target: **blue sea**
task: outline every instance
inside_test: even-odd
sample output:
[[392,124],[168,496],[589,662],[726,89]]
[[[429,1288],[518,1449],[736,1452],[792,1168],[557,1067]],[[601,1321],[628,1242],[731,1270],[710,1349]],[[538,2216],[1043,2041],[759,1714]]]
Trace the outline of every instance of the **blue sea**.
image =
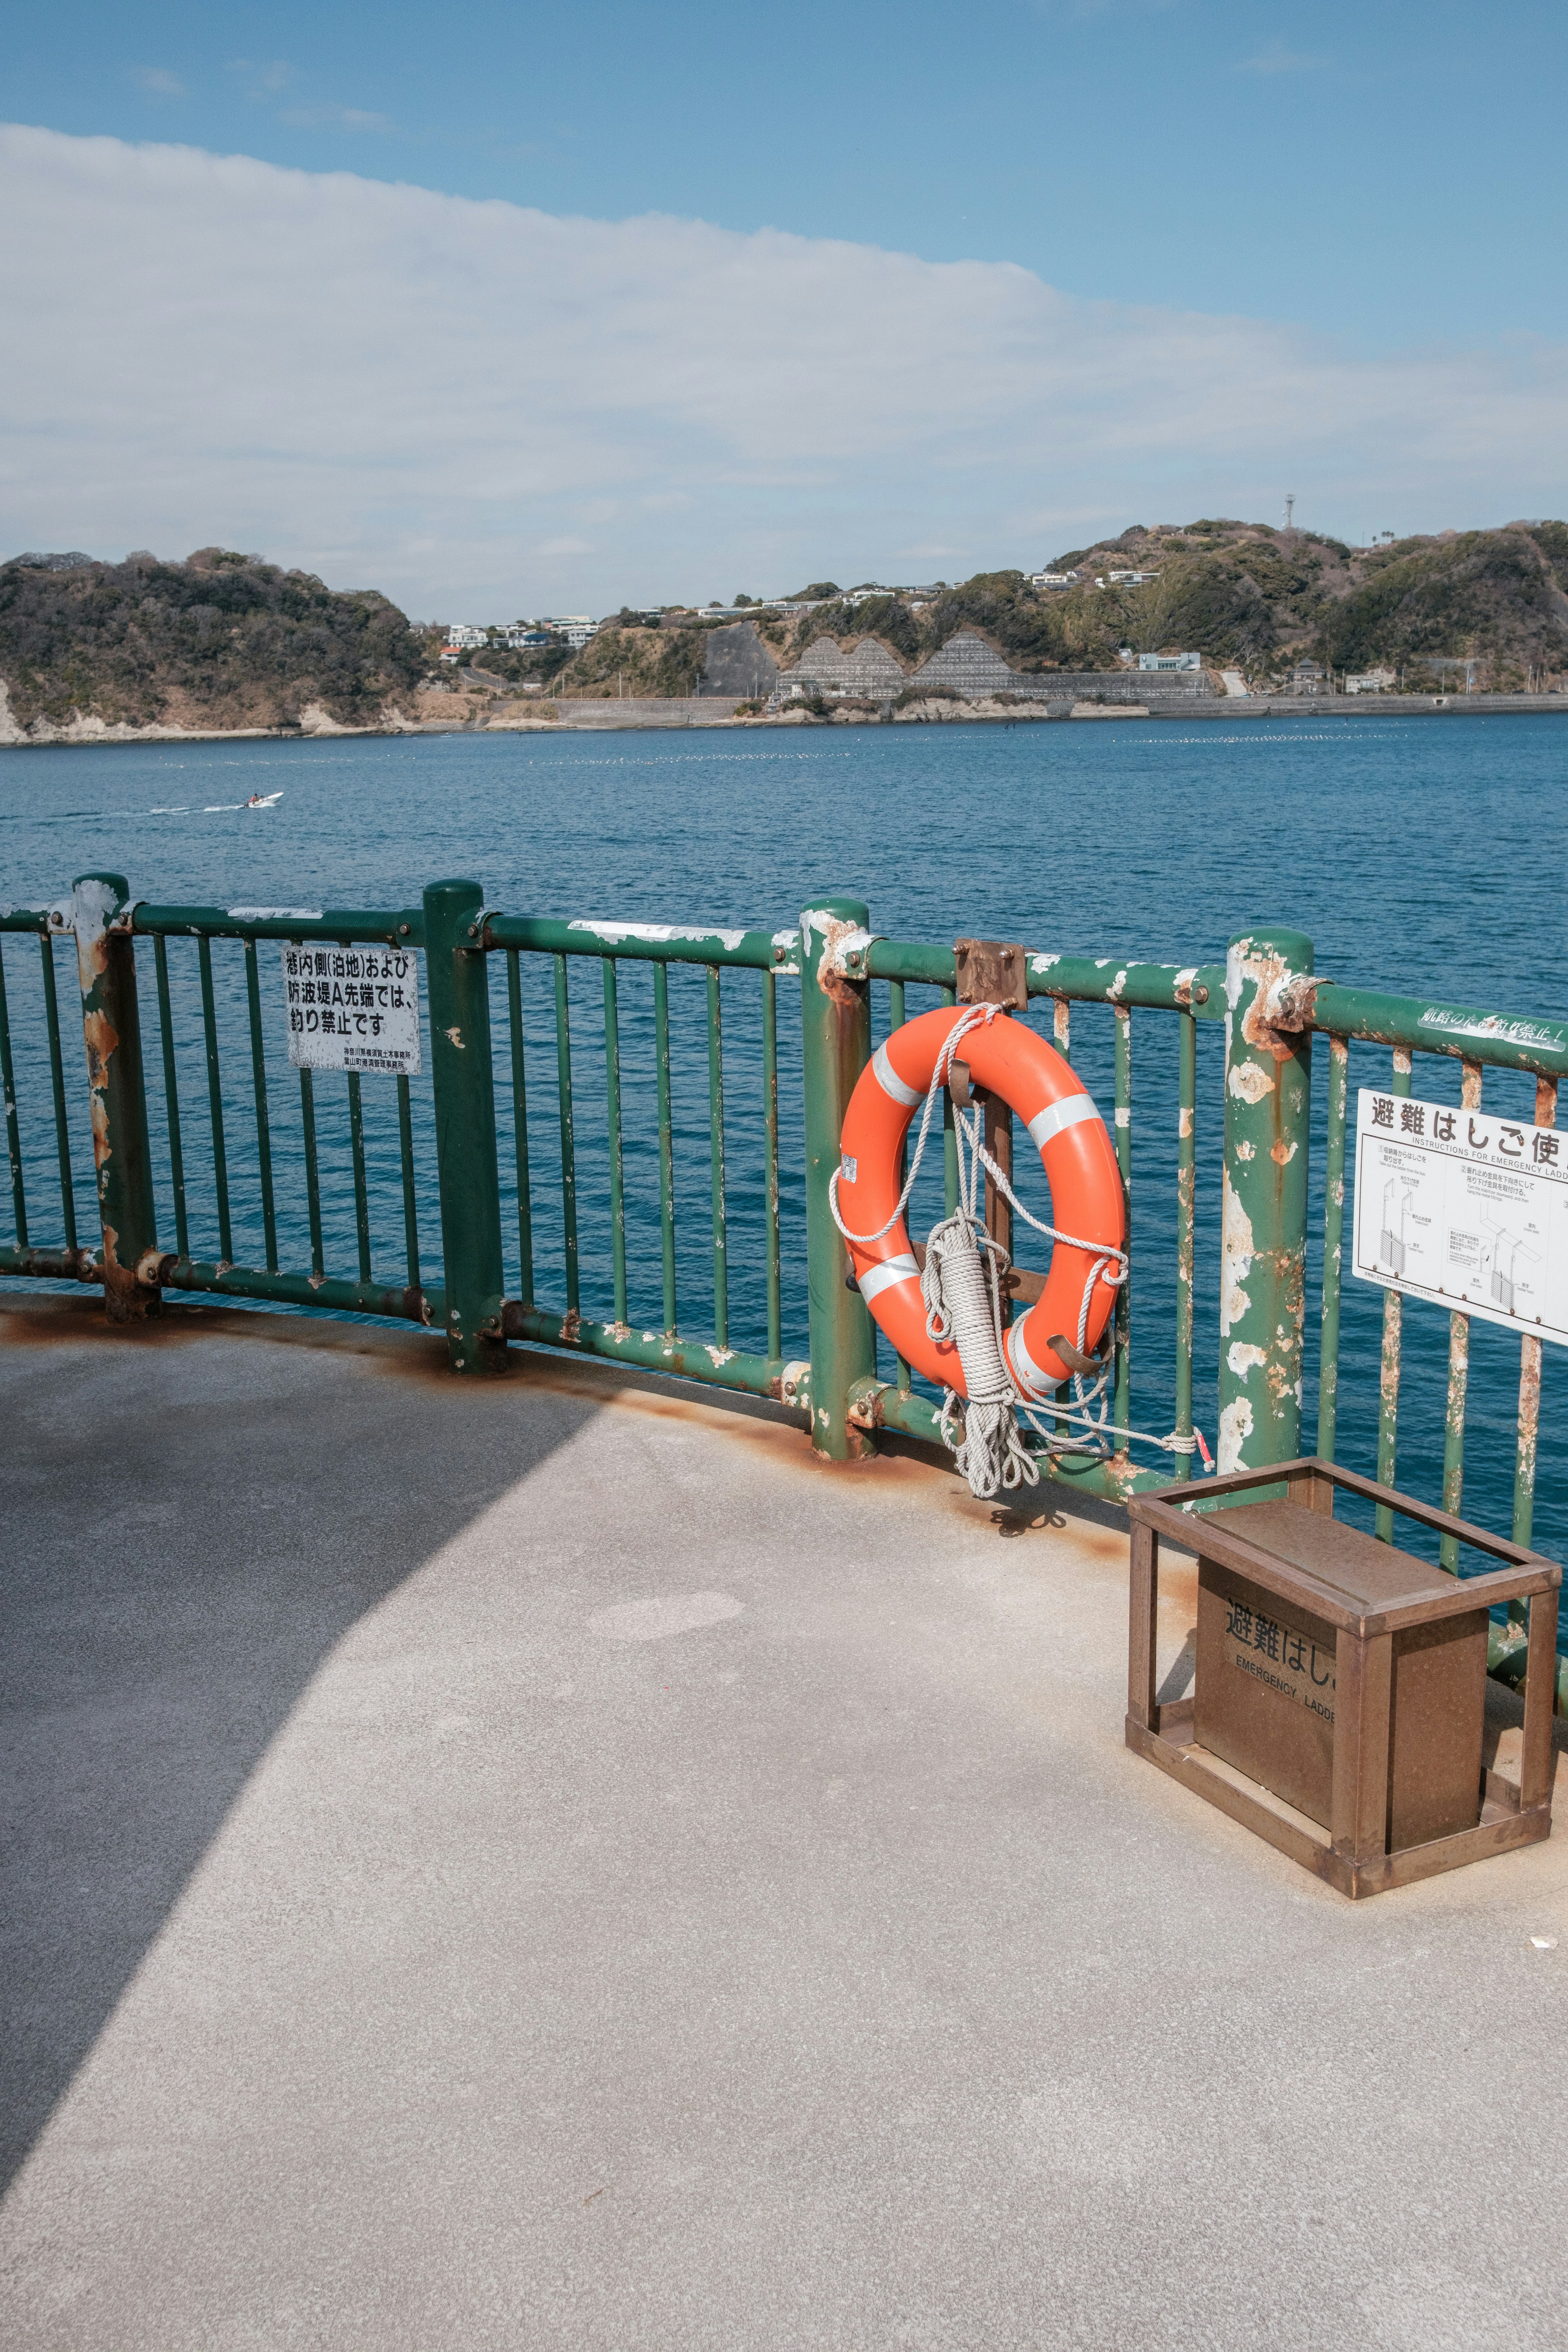
[[[1217,962],[1237,931],[1283,923],[1313,938],[1318,970],[1338,980],[1526,1015],[1568,1017],[1562,875],[1568,870],[1568,726],[1545,716],[593,734],[73,748],[0,752],[0,900],[38,904],[89,869],[123,872],[137,898],[234,906],[401,907],[436,878],[472,877],[491,908],[526,914],[780,929],[826,893],[862,897],[877,933],[931,941],[968,934],[1024,940],[1031,949],[1188,963]],[[1151,1013],[1133,1016],[1133,1423],[1158,1437],[1171,1428],[1175,1021]],[[764,1349],[760,981],[738,972],[722,981],[731,1346]],[[701,971],[671,971],[681,1328],[710,1337],[714,1318],[706,1009]],[[652,1329],[661,1317],[650,967],[622,964],[619,982],[631,1318]],[[585,1315],[611,1314],[602,975],[586,959],[571,965],[572,1066]],[[548,960],[522,960],[536,1296],[563,1307],[557,1035]],[[35,941],[4,940],[33,1242],[58,1242],[62,1217]],[[262,1263],[253,1096],[241,950],[219,942],[213,955],[223,1052],[218,1085],[238,1260]],[[1465,1514],[1508,1532],[1520,1348],[1510,1333],[1473,1325]],[[194,1256],[217,1257],[209,1098],[194,942],[168,950]],[[1197,1418],[1214,1444],[1222,1027],[1200,1023]],[[276,947],[259,950],[281,1264],[309,1267],[299,1095],[287,1061]],[[1407,1302],[1398,1482],[1435,1501],[1439,1496],[1447,1317]],[[785,1355],[805,1355],[797,1010],[779,982]],[[1375,1468],[1381,1291],[1346,1278],[1339,1455],[1353,1468]],[[392,1085],[364,1080],[375,1274],[405,1280]],[[355,1226],[342,1079],[317,1081],[329,1272],[356,1272]],[[1562,1351],[1546,1349],[1535,1540],[1560,1553],[1568,1535]],[[504,978],[491,974],[510,1283],[519,1252]],[[167,1204],[167,1137],[152,953],[142,946],[141,984],[153,1147]],[[416,1084],[422,1272],[438,1278],[439,1243],[426,1080]],[[1104,1106],[1111,1097],[1110,1013],[1074,1008],[1073,1059]],[[92,1185],[75,1032],[67,1029],[75,1186],[82,1239],[92,1239]],[[1321,1192],[1316,1183],[1303,1442],[1314,1433]],[[1532,1081],[1489,1073],[1487,1108],[1532,1118]],[[1458,1102],[1458,1064],[1418,1058],[1414,1092]],[[1352,1087],[1386,1082],[1388,1054],[1352,1048]],[[1327,1047],[1319,1040],[1314,1083],[1315,1160],[1321,1172]],[[74,973],[62,948],[58,967],[68,1024]],[[245,809],[251,793],[282,794],[269,810]],[[874,1023],[886,1027],[888,991],[875,989]]]

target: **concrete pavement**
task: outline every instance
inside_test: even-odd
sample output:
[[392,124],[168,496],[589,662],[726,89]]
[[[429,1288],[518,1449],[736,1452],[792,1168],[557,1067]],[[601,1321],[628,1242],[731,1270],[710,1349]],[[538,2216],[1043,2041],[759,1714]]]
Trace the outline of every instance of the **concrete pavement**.
[[[592,1368],[530,1356],[505,1383],[459,1386],[426,1335],[191,1308],[143,1338],[110,1335],[89,1299],[7,1300],[0,1309],[7,1840],[4,2111],[15,2172],[0,2219],[0,2330],[16,2352],[545,2346],[566,2352],[1023,2347],[1555,2352],[1563,2338],[1558,2231],[1568,2155],[1568,1837],[1352,1907],[1123,1748],[1126,1537],[1113,1514],[1048,1501],[1012,1518],[912,1457],[829,1472],[793,1428]],[[1193,1582],[1168,1573],[1161,1654],[1180,1680]]]

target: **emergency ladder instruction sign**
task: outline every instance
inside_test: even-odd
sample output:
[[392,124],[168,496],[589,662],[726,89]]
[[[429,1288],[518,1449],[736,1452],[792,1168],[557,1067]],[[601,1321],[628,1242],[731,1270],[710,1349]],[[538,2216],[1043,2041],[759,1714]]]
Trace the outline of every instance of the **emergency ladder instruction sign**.
[[1568,1344],[1568,1133],[1364,1088],[1358,1091],[1352,1272],[1362,1279],[1560,1344]]
[[416,956],[409,950],[368,946],[350,948],[283,943],[281,953],[290,1065],[298,1067],[363,1074],[418,1075],[422,1069]]

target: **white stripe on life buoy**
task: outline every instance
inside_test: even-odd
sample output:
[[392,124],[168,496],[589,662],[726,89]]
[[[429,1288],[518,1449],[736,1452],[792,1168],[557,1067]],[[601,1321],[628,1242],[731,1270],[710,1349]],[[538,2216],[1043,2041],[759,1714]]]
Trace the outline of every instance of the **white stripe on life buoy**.
[[1067,1097],[1047,1106],[1028,1121],[1028,1130],[1037,1148],[1043,1150],[1047,1142],[1063,1130],[1087,1120],[1099,1118],[1100,1115],[1091,1097],[1085,1093]]
[[889,1098],[902,1107],[912,1108],[923,1099],[921,1091],[907,1085],[893,1067],[885,1044],[876,1048],[871,1066],[879,1084]]
[[901,1254],[867,1268],[858,1277],[858,1289],[863,1299],[869,1302],[885,1291],[906,1280],[918,1277],[919,1269],[911,1254]]
[[1020,1322],[1011,1327],[1006,1335],[1005,1345],[1009,1364],[1021,1389],[1026,1397],[1037,1401],[1048,1394],[1057,1384],[1048,1381],[1030,1357],[1024,1337],[1024,1325]]

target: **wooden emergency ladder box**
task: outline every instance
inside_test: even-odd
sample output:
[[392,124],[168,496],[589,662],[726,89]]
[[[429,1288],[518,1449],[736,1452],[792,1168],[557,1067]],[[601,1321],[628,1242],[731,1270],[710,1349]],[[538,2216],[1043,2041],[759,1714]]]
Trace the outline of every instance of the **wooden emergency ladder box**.
[[[1544,1838],[1550,1833],[1558,1596],[1562,1572],[1556,1563],[1314,1457],[1132,1497],[1128,1746],[1352,1898],[1373,1894]],[[1521,1782],[1483,1769],[1488,1610],[1516,1600],[1530,1605]],[[1162,1706],[1156,1699],[1155,1635],[1161,1537],[1198,1556],[1198,1614],[1194,1687],[1189,1696]],[[1463,1580],[1333,1517],[1336,1489],[1353,1493],[1509,1565]]]

